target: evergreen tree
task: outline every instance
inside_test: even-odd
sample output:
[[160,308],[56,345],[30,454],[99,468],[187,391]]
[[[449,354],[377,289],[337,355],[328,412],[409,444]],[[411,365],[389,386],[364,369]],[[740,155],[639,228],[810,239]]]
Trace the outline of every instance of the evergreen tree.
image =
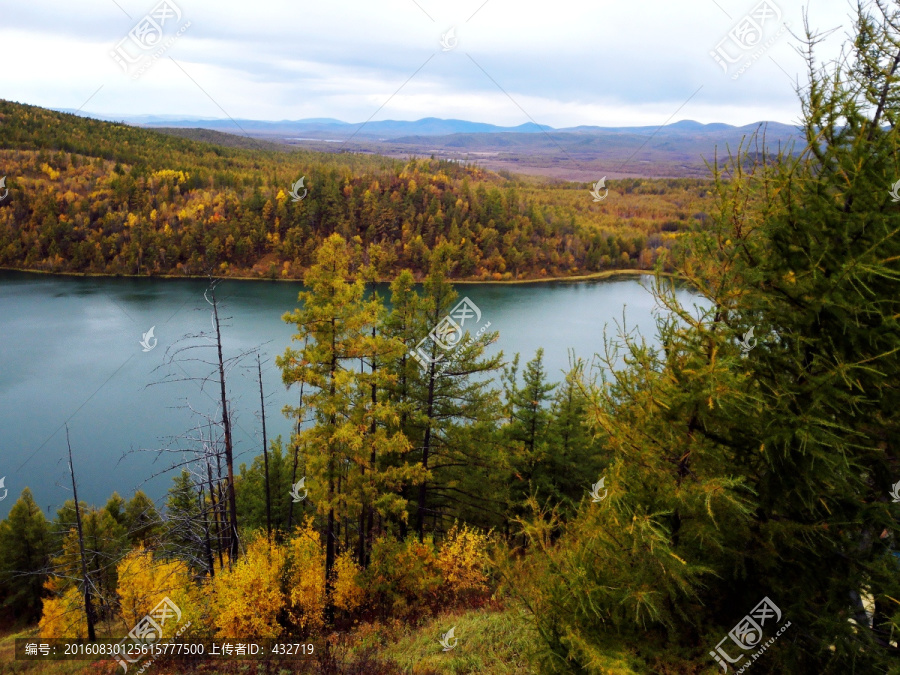
[[413,405],[401,408],[409,411],[407,434],[414,448],[418,448],[423,479],[419,482],[415,521],[418,538],[423,541],[428,517],[437,523],[443,510],[450,509],[465,518],[472,512],[499,515],[502,504],[500,500],[482,496],[483,486],[478,485],[478,477],[487,474],[490,456],[497,450],[492,445],[500,405],[497,393],[491,387],[491,374],[501,367],[502,352],[489,358],[484,356],[485,348],[499,337],[496,331],[485,331],[491,323],[485,319],[476,323],[482,335],[473,335],[468,331],[478,313],[469,302],[458,302],[456,292],[447,280],[449,265],[449,247],[443,245],[436,248],[431,260],[431,269],[423,285],[421,300],[409,299],[409,307],[418,307],[418,316],[407,323],[407,331],[419,337],[405,361],[394,362],[402,368],[397,379],[406,377],[408,401]]
[[596,477],[590,482],[598,481],[607,461],[601,442],[593,436],[588,425],[589,396],[590,384],[586,378],[584,361],[570,354],[570,368],[556,390],[551,403],[548,430],[549,442],[551,449],[546,458],[546,471],[553,477],[549,484],[549,489],[555,502],[568,505],[579,502],[584,494],[584,476]]
[[[264,456],[258,455],[249,468],[242,463],[237,481],[238,512],[242,523],[249,530],[264,528],[266,524],[265,465]],[[291,503],[292,475],[290,458],[284,450],[281,438],[279,437],[270,442],[269,458],[269,477],[272,527],[276,532],[287,530],[289,508]]]
[[507,459],[511,468],[510,482],[511,486],[510,511],[512,515],[522,515],[520,508],[530,494],[546,498],[553,489],[553,483],[557,477],[548,472],[548,461],[553,453],[548,443],[548,429],[551,417],[547,404],[556,385],[548,383],[543,364],[543,349],[539,347],[534,358],[526,364],[523,374],[523,383],[521,387],[517,386],[516,377],[517,355],[508,374],[509,382],[506,405],[510,422],[503,429],[509,446]]
[[105,508],[97,509],[80,502],[82,528],[79,536],[74,500],[67,500],[59,510],[53,529],[61,535],[60,546],[53,549],[56,553],[52,562],[54,580],[53,589],[59,593],[81,584],[83,574],[79,538],[83,539],[85,571],[98,618],[109,618],[114,612],[117,583],[116,564],[127,548],[128,540],[125,527],[117,522]]
[[[357,522],[366,504],[373,504],[383,481],[394,482],[372,465],[372,459],[406,450],[406,442],[403,434],[377,425],[394,416],[389,407],[371,400],[372,387],[390,374],[383,369],[365,374],[359,365],[359,359],[384,359],[399,350],[394,342],[371,332],[380,319],[381,303],[376,297],[366,299],[363,275],[351,281],[351,253],[346,241],[335,233],[318,249],[316,261],[304,280],[309,290],[299,293],[301,307],[284,316],[285,321],[295,324],[298,332],[293,338],[306,344],[302,350],[289,348],[276,360],[286,385],[302,383],[309,387],[299,407],[288,407],[285,413],[295,419],[305,419],[309,411],[312,425],[298,434],[297,446],[308,449],[304,458],[308,477],[307,487],[320,512],[325,516],[327,621],[333,618],[333,572],[341,526],[344,530],[345,545],[349,543],[350,528]],[[364,538],[364,533],[358,528],[357,537]]]
[[138,490],[125,506],[124,517],[124,525],[126,529],[132,546],[142,545],[147,546],[154,537],[159,533],[161,520],[154,503],[143,491]]
[[49,525],[43,513],[35,502],[30,490],[26,487],[11,509],[7,518],[0,523],[0,591],[0,599],[3,609],[18,620],[31,623],[40,617],[43,585],[47,577],[51,542]]
[[164,524],[165,529],[164,542],[164,551],[167,556],[185,561],[194,570],[206,569],[208,565],[205,547],[205,540],[203,526],[203,516],[198,498],[198,487],[188,471],[184,470],[173,478],[173,484],[167,492],[166,506]]
[[[728,633],[766,597],[781,614],[757,615],[766,641],[789,623],[785,636],[762,655],[769,673],[886,672],[897,657],[899,566],[893,548],[900,528],[889,485],[898,474],[900,328],[900,211],[888,191],[900,173],[898,73],[900,9],[880,17],[861,5],[850,58],[819,66],[815,59],[817,36],[807,33],[810,85],[803,95],[805,148],[754,159],[741,153],[717,179],[720,207],[712,232],[694,234],[675,267],[710,303],[698,313],[679,306],[672,284],[659,277],[655,293],[672,314],[661,321],[662,353],[626,336],[622,367],[613,346],[604,356],[611,376],[594,390],[588,418],[611,454],[602,501],[586,502],[555,545],[550,536],[558,522],[535,521],[528,530],[544,553],[530,562],[536,584],[525,595],[543,639],[548,672],[602,672],[598,664],[616,654],[636,670],[741,668],[764,642],[748,632],[741,646]],[[867,614],[862,596],[872,598],[875,612]]]

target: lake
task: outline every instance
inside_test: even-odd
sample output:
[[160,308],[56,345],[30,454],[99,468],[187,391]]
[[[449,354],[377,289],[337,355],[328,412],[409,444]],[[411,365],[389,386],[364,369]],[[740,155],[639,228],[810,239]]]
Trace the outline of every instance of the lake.
[[[179,456],[160,449],[190,446],[182,437],[198,426],[198,417],[186,407],[208,415],[215,411],[216,384],[186,379],[209,370],[197,362],[186,362],[170,382],[162,382],[173,368],[164,366],[167,350],[177,349],[184,335],[210,329],[210,310],[203,297],[206,281],[194,280],[63,277],[0,271],[0,475],[9,493],[0,503],[0,518],[5,517],[24,486],[30,487],[39,505],[51,516],[71,496],[65,428],[68,424],[80,499],[101,506],[115,489],[127,500],[138,487],[155,499],[161,498],[171,483],[169,467]],[[569,348],[588,361],[602,348],[604,329],[614,336],[624,313],[629,327],[655,342],[655,302],[648,289],[651,277],[513,285],[467,284],[456,287],[461,297],[468,296],[500,335],[492,349],[502,350],[508,358],[518,351],[524,364],[540,346],[545,349],[545,367],[555,381],[568,366]],[[218,291],[222,307],[225,358],[261,347],[268,436],[288,435],[292,425],[280,412],[283,406],[297,401],[298,392],[285,390],[273,358],[288,346],[294,329],[280,318],[295,306],[301,283],[250,281],[224,281]],[[233,414],[236,464],[248,463],[261,452],[260,403],[255,358],[231,370],[228,379]],[[154,331],[146,352],[140,341],[152,326]],[[214,351],[208,348],[196,353],[197,358],[213,359]],[[680,291],[683,304],[695,301],[689,291]],[[387,285],[381,285],[378,291],[387,298]]]

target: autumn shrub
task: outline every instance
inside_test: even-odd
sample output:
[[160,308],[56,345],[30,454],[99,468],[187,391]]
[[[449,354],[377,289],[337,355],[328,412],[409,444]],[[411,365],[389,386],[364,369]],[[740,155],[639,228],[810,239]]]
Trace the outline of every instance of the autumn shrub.
[[376,609],[385,615],[406,616],[419,613],[423,609],[435,606],[443,579],[438,565],[436,551],[431,537],[427,537],[423,543],[416,539],[398,540],[388,537],[381,537],[373,543],[369,568],[365,572],[365,586]]
[[[155,560],[152,553],[141,547],[128,553],[117,565],[119,606],[123,620],[129,629],[134,626],[167,596],[183,611],[192,603],[188,602],[191,589],[190,575],[187,566],[181,561]],[[175,625],[168,621],[163,627],[166,635],[174,633]],[[187,620],[182,613],[181,624]]]
[[287,559],[284,577],[286,582],[289,615],[294,624],[305,630],[320,628],[323,624],[325,604],[325,554],[319,536],[313,526],[312,518],[308,517],[303,525],[297,527],[294,535],[286,545]]
[[75,586],[71,586],[61,594],[44,600],[42,615],[39,624],[40,638],[86,638],[86,623],[83,596],[79,589]]
[[363,604],[365,597],[365,589],[361,586],[362,578],[362,570],[355,560],[351,551],[346,551],[337,557],[334,569],[333,599],[335,607],[351,613]]
[[251,636],[262,638],[275,638],[281,632],[277,618],[285,602],[281,581],[286,558],[284,548],[261,536],[250,542],[244,555],[236,562],[231,570],[221,572],[211,584],[214,594],[212,618],[217,630],[216,637],[229,638]]
[[465,525],[461,526],[454,525],[443,540],[437,554],[436,566],[442,576],[442,597],[449,600],[488,590],[488,576],[487,571],[489,560],[488,552],[489,536]]

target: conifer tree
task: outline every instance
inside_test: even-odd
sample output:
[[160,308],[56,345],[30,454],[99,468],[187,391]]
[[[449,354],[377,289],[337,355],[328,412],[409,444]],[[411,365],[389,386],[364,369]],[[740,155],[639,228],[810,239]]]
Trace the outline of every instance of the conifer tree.
[[204,546],[203,515],[197,499],[198,487],[188,471],[183,469],[179,474],[173,477],[173,484],[168,491],[166,500],[165,533],[165,548],[167,555],[182,560],[195,570],[205,569],[207,564]]
[[[543,349],[539,347],[534,358],[526,364],[522,374],[523,384],[518,386],[515,367],[509,371],[510,382],[507,391],[506,405],[510,422],[504,428],[504,433],[509,444],[507,460],[510,464],[511,514],[521,515],[519,508],[530,494],[546,497],[556,477],[547,473],[549,457],[553,454],[548,445],[548,429],[550,421],[549,400],[556,385],[548,383],[543,364]],[[513,364],[518,364],[518,353]]]
[[[600,500],[586,500],[557,543],[550,537],[559,521],[530,523],[529,533],[544,553],[530,562],[536,583],[526,595],[545,646],[545,667],[550,672],[601,672],[596,665],[612,655],[627,657],[637,669],[739,667],[751,663],[750,648],[728,638],[729,632],[765,598],[778,607],[782,618],[762,625],[766,641],[790,621],[788,632],[761,657],[768,672],[885,672],[896,658],[900,568],[893,550],[898,533],[897,507],[891,505],[890,486],[900,473],[897,461],[900,345],[900,211],[889,194],[900,175],[898,68],[900,62],[900,11],[878,3],[860,6],[854,39],[846,56],[820,66],[815,57],[819,36],[806,29],[810,84],[801,94],[805,146],[770,155],[761,137],[756,159],[743,152],[716,174],[720,206],[711,231],[695,233],[674,266],[709,303],[702,310],[681,307],[671,283],[659,277],[655,294],[672,313],[659,320],[663,351],[624,335],[604,353],[610,375],[594,389],[588,416],[611,456]],[[861,596],[871,597],[875,612],[866,613]]]
[[153,501],[142,491],[138,489],[125,506],[124,515],[124,523],[132,546],[147,545],[158,534],[160,527],[160,516]]
[[588,425],[589,398],[587,394],[592,385],[586,374],[584,360],[570,354],[570,367],[555,391],[550,407],[548,430],[549,443],[551,449],[546,458],[546,471],[554,477],[549,483],[548,488],[555,502],[567,505],[581,501],[584,491],[584,476],[595,476],[594,483],[602,477],[602,470],[607,461],[602,444],[592,433]]
[[35,620],[40,617],[42,589],[47,576],[51,542],[49,526],[43,513],[36,503],[30,490],[26,487],[11,509],[7,518],[0,523],[0,571],[0,606],[18,619],[26,622]]
[[[502,501],[481,496],[476,477],[485,475],[491,451],[490,443],[499,413],[499,398],[491,386],[491,374],[499,369],[502,362],[502,352],[490,357],[484,356],[485,348],[499,337],[496,331],[486,331],[491,322],[485,317],[475,324],[482,335],[471,335],[469,328],[476,313],[469,303],[459,303],[456,292],[448,280],[450,247],[441,244],[432,254],[430,274],[425,279],[421,300],[409,299],[404,311],[416,306],[419,315],[406,321],[407,333],[418,337],[405,361],[395,362],[395,366],[403,369],[397,376],[406,378],[409,414],[407,435],[419,454],[423,478],[419,482],[415,521],[418,538],[423,541],[428,515],[436,521],[442,506],[452,505],[499,513]],[[455,310],[461,313],[456,318],[449,316]]]
[[332,582],[340,526],[344,527],[345,541],[349,539],[349,530],[366,504],[378,499],[379,482],[389,479],[371,466],[371,458],[403,451],[406,447],[405,436],[377,425],[394,415],[388,406],[371,403],[371,387],[390,374],[383,369],[368,373],[359,371],[359,358],[385,358],[398,351],[394,343],[371,332],[380,318],[381,304],[377,297],[366,298],[365,281],[360,273],[351,281],[351,253],[346,241],[335,233],[317,251],[316,264],[311,267],[304,280],[309,290],[299,293],[301,307],[284,316],[285,321],[295,324],[298,331],[294,339],[305,344],[302,350],[289,348],[276,360],[287,386],[303,382],[308,388],[299,407],[287,407],[285,413],[295,419],[311,418],[312,425],[298,434],[297,445],[309,449],[304,458],[310,497],[325,517],[327,620],[333,619]]

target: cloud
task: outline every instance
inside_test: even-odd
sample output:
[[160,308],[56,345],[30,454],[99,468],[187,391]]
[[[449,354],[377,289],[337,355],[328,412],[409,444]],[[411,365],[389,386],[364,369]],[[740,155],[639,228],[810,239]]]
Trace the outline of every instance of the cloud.
[[[387,0],[383,2],[301,3],[285,0],[258,0],[252,3],[222,3],[211,0],[175,0],[190,28],[139,80],[130,80],[108,53],[156,3],[136,0],[97,0],[91,4],[46,0],[5,6],[0,39],[7,57],[0,97],[56,108],[78,108],[100,87],[85,109],[103,115],[168,114],[226,117],[266,119],[333,117],[355,122],[366,120],[383,105],[376,119],[415,119],[426,116],[455,117],[508,125],[534,120],[554,126],[660,124],[670,117],[745,124],[767,118],[791,123],[799,113],[793,82],[805,72],[790,35],[784,35],[739,80],[728,79],[709,52],[756,3],[742,0],[694,0],[689,5],[660,0],[633,2],[597,2],[558,0],[554,3],[499,0],[453,3],[424,0]],[[809,19],[824,29],[849,24],[844,0],[819,0]],[[801,3],[775,0],[784,19],[796,30],[802,26]],[[438,40],[453,25],[460,42],[454,51],[442,52]],[[833,51],[843,37],[840,30],[825,48]]]

